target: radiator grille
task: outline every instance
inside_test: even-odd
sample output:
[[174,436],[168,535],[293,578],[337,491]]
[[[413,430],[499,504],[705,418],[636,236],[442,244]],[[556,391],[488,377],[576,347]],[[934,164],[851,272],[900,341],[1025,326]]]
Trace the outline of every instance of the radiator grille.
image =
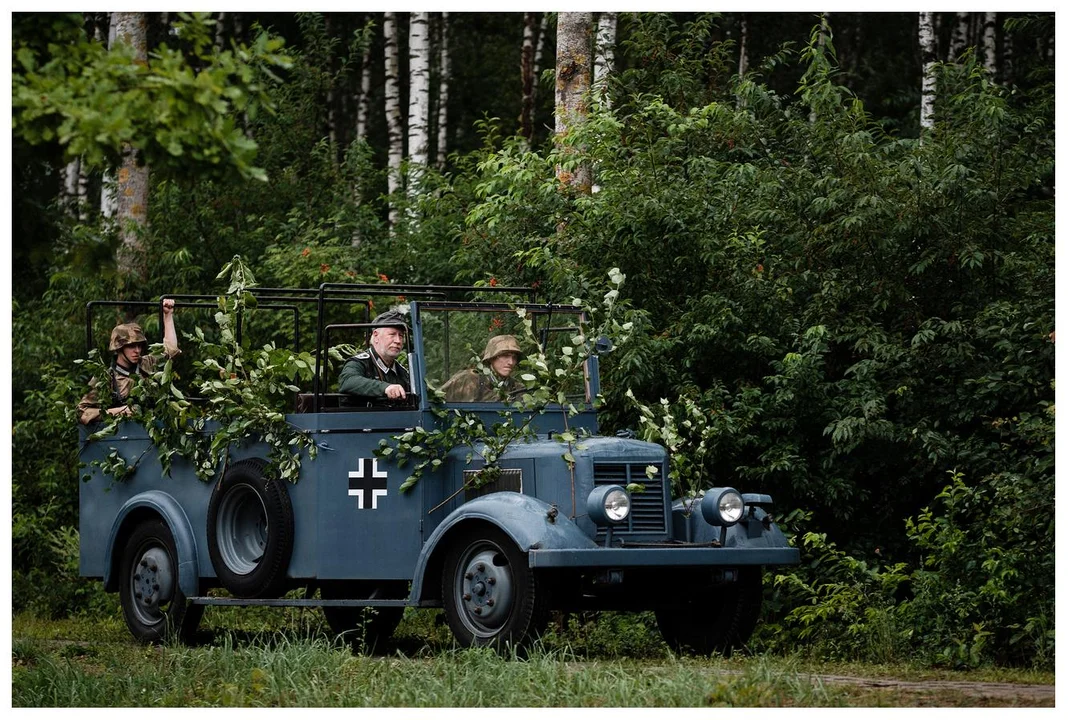
[[[631,495],[631,512],[627,522],[613,529],[613,536],[619,538],[655,535],[665,535],[667,528],[664,467],[658,463],[594,463],[594,485],[599,486],[617,484],[625,487],[631,482],[644,484],[645,490]],[[646,477],[646,467],[650,464],[654,464],[660,472],[652,479]],[[603,537],[606,532],[605,528],[597,528],[597,537]]]

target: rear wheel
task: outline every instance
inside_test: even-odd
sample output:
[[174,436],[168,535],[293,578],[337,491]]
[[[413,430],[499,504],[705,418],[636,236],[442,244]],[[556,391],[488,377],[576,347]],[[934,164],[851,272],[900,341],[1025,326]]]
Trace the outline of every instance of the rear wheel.
[[[393,606],[357,607],[323,606],[323,613],[332,633],[341,637],[359,652],[379,652],[386,648],[403,616],[403,607]],[[355,582],[323,583],[319,592],[323,599],[377,599],[390,597],[387,586]]]
[[544,587],[528,564],[526,555],[520,551],[506,534],[494,527],[484,527],[468,532],[455,540],[445,559],[442,590],[446,619],[458,643],[463,646],[488,646],[500,649],[521,645],[540,634],[548,618],[548,601]]
[[675,651],[706,655],[718,652],[728,657],[734,650],[744,647],[756,627],[762,605],[762,567],[744,567],[739,569],[738,579],[734,583],[707,590],[681,603],[658,608],[655,613],[659,630],[666,643]]
[[194,633],[203,613],[203,606],[190,606],[179,586],[177,551],[172,532],[163,520],[157,518],[140,523],[134,528],[123,551],[120,569],[120,602],[126,624],[137,641],[148,643],[175,639],[188,640]]

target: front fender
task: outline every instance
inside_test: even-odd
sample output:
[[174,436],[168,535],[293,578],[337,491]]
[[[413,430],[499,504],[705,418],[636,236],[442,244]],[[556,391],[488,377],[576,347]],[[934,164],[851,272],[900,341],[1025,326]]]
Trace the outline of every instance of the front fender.
[[167,493],[157,490],[151,490],[135,496],[122,505],[113,522],[106,547],[104,574],[104,588],[113,591],[117,589],[115,553],[118,540],[125,532],[127,521],[133,514],[148,510],[161,517],[167,524],[173,536],[178,556],[178,576],[179,588],[186,597],[197,596],[199,589],[198,556],[192,528],[187,516],[179,503]]
[[420,554],[413,579],[411,598],[423,599],[423,589],[428,569],[440,567],[440,560],[447,548],[450,535],[460,526],[475,521],[489,522],[507,534],[521,551],[552,549],[594,548],[597,544],[564,515],[557,514],[550,520],[552,506],[536,498],[513,492],[500,492],[479,497],[462,505],[447,516],[426,541]]

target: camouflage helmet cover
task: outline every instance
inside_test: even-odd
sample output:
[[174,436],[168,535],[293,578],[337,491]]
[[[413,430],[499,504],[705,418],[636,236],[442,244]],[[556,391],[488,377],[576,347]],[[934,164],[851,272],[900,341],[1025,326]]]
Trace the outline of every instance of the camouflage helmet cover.
[[136,344],[143,344],[147,345],[147,340],[142,329],[138,323],[126,323],[115,326],[112,331],[108,351],[116,352],[127,345]]
[[405,316],[401,313],[395,310],[390,310],[380,314],[374,318],[371,324],[372,328],[396,328],[407,332],[408,328]]
[[524,355],[514,335],[497,335],[488,340],[482,359],[483,363],[487,363],[501,355],[509,352],[514,353],[521,359]]

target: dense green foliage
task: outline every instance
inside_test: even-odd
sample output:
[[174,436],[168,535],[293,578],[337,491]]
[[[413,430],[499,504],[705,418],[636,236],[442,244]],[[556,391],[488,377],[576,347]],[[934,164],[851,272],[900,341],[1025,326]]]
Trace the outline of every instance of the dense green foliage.
[[[1053,663],[1053,499],[1054,157],[1052,65],[1021,56],[1018,85],[995,84],[972,56],[939,67],[935,130],[919,140],[887,106],[918,101],[919,82],[869,100],[874,78],[841,70],[833,44],[793,35],[798,52],[773,48],[743,79],[732,75],[716,18],[702,16],[685,25],[665,15],[630,16],[611,108],[594,107],[586,125],[569,140],[579,152],[525,146],[511,136],[511,119],[479,123],[483,148],[454,156],[446,173],[428,172],[426,190],[392,231],[387,226],[380,148],[361,140],[340,149],[322,138],[319,98],[338,77],[321,71],[322,45],[292,47],[285,82],[267,93],[275,112],[247,119],[268,182],[206,175],[154,179],[146,248],[155,261],[144,286],[131,291],[113,274],[114,237],[107,225],[74,221],[21,199],[15,213],[20,227],[46,226],[47,251],[25,253],[27,281],[14,295],[13,549],[15,605],[56,613],[97,602],[71,568],[72,529],[76,527],[76,440],[68,407],[85,387],[73,360],[84,355],[84,301],[121,293],[145,299],[167,292],[217,292],[214,275],[235,253],[246,257],[265,286],[301,285],[383,275],[406,282],[535,284],[550,299],[592,298],[609,267],[625,272],[633,340],[602,362],[605,430],[632,427],[666,441],[671,431],[682,454],[673,465],[680,490],[715,483],[773,495],[803,551],[803,566],[768,583],[766,622],[754,641],[760,647],[875,660],[915,657],[946,665]],[[598,191],[584,196],[560,189],[553,170],[564,160],[593,167]],[[15,154],[45,165],[61,155],[54,146],[27,147],[45,135],[17,129]],[[189,312],[175,318],[185,338],[212,319]],[[44,578],[71,578],[46,598],[33,591]],[[1042,18],[1016,27],[1029,38],[1052,31]],[[76,29],[55,19],[53,50]],[[25,169],[19,187],[32,188],[37,176]],[[15,86],[34,79],[24,62]]]

